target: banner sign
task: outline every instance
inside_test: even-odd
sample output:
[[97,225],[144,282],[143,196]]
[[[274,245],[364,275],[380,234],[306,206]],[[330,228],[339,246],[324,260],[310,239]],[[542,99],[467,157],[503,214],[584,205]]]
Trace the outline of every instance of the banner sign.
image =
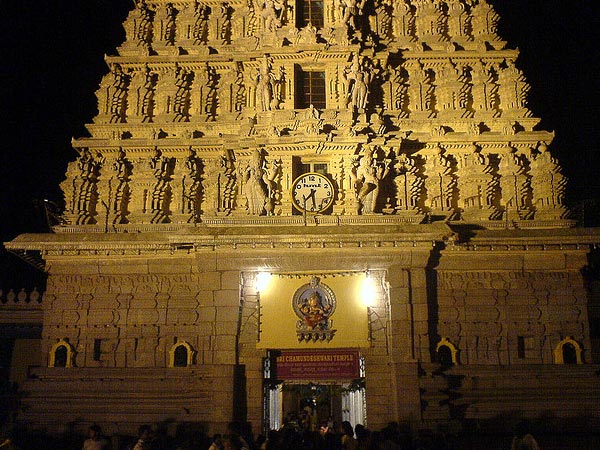
[[355,350],[338,350],[334,351],[282,351],[280,355],[276,357],[275,373],[278,380],[306,380],[329,379],[345,379],[350,380],[360,378],[360,361],[359,352]]

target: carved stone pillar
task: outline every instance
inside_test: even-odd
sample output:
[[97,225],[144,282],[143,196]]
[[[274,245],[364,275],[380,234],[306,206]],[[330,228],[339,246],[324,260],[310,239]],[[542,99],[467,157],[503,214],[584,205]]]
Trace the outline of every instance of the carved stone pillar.
[[477,146],[473,145],[463,152],[458,152],[453,155],[457,161],[457,184],[459,195],[459,207],[461,210],[461,216],[466,220],[472,220],[476,221],[489,220],[494,211],[490,189],[493,181],[489,165],[489,158],[482,154]]
[[539,220],[557,220],[563,218],[566,213],[566,209],[564,205],[564,201],[566,181],[556,160],[550,153],[546,145],[543,142],[539,147],[536,155],[532,156],[530,164],[532,195],[532,202],[535,209],[535,218]]
[[145,0],[136,1],[136,8],[130,12],[124,25],[126,36],[126,41],[119,49],[119,54],[123,56],[132,56],[142,54],[140,55],[149,56],[153,35],[153,24],[155,12],[147,5]]
[[439,145],[435,148],[420,152],[425,161],[425,179],[424,183],[426,192],[426,206],[432,214],[438,214],[447,215],[452,213],[455,209],[456,194],[455,191],[455,181],[453,173],[452,161],[444,153]]
[[409,75],[408,82],[408,90],[410,117],[416,119],[423,119],[431,117],[434,113],[432,109],[433,92],[434,90],[432,83],[431,77],[429,72],[425,70],[419,62],[414,59],[406,63],[405,67]]
[[127,110],[126,114],[128,123],[147,123],[152,119],[154,111],[153,104],[156,80],[157,76],[146,66],[144,70],[134,72],[128,89],[127,104]]
[[154,33],[153,48],[158,54],[165,55],[179,55],[179,49],[175,46],[176,34],[176,28],[177,18],[179,11],[174,7],[172,3],[167,3],[166,5],[160,6],[155,17],[154,24]]

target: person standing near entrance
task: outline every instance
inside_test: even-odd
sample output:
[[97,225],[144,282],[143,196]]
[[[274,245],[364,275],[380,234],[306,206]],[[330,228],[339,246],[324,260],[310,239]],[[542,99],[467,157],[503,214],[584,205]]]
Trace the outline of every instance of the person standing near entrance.
[[100,427],[96,425],[89,426],[89,438],[85,440],[83,446],[83,450],[104,450],[108,449],[108,441],[102,437]]
[[343,421],[341,424],[342,437],[341,438],[342,450],[357,450],[357,442],[354,438],[354,432],[351,424],[347,421]]
[[540,450],[540,448],[534,437],[530,434],[529,425],[528,421],[523,421],[516,425],[515,435],[512,441],[511,450]]

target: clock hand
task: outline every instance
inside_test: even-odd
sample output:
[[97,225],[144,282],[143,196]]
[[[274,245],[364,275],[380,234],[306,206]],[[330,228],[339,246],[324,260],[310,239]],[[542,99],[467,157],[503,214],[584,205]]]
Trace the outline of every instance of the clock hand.
[[313,201],[313,208],[314,210],[317,206],[317,200],[315,196],[315,195],[317,192],[317,190],[311,188],[310,193],[311,194],[303,195],[302,198],[304,200],[305,210],[306,208],[306,202],[307,202],[309,198]]

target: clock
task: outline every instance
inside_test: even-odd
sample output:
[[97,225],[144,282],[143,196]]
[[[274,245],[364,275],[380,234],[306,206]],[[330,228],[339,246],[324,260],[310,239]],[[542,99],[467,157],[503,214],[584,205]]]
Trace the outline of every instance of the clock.
[[325,211],[332,205],[334,198],[334,191],[332,182],[324,175],[319,173],[311,172],[300,175],[294,182],[291,191],[292,200],[294,207],[302,212],[315,213],[319,213]]

